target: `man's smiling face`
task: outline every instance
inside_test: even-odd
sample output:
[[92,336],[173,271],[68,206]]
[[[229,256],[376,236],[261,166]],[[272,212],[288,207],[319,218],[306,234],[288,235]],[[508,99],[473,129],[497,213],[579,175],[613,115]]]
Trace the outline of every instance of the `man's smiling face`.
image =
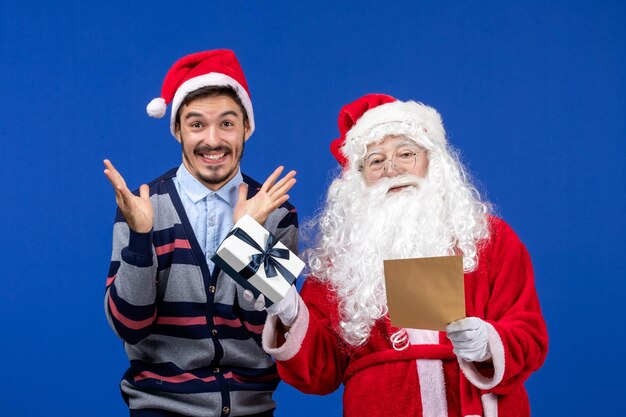
[[208,188],[214,191],[219,189],[231,179],[238,172],[244,146],[244,142],[250,132],[249,126],[244,121],[244,116],[240,107],[231,97],[224,95],[211,96],[194,98],[180,109],[180,121],[176,129],[176,135],[182,144],[183,162],[188,171]]

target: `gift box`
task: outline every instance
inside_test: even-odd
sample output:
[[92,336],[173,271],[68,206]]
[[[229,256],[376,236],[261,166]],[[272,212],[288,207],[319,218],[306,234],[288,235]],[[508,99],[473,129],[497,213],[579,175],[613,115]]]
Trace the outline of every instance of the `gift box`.
[[251,217],[247,215],[239,220],[218,248],[211,260],[243,287],[252,291],[257,298],[261,293],[265,296],[267,306],[282,300],[304,267],[304,262],[296,256],[268,231]]

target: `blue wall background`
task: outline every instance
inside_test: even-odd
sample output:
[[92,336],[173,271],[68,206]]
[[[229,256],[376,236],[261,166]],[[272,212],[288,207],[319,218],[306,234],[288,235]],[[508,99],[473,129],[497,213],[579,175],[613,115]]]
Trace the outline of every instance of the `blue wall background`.
[[[111,158],[134,188],[181,162],[179,145],[168,133],[167,120],[149,119],[144,109],[149,100],[158,95],[164,74],[176,59],[191,52],[225,47],[235,50],[245,70],[255,106],[257,130],[246,147],[244,170],[257,178],[265,178],[278,163],[299,171],[297,185],[291,194],[303,220],[317,209],[335,163],[328,151],[329,142],[337,135],[336,120],[339,107],[367,92],[382,92],[431,104],[442,112],[451,142],[462,150],[463,159],[501,215],[514,227],[533,255],[537,287],[552,340],[547,362],[527,383],[534,415],[617,415],[623,388],[624,263],[624,168],[626,120],[626,3],[619,1],[437,2],[433,1],[289,2],[223,1],[67,1],[43,2],[4,0],[0,6],[0,95],[2,99],[0,171],[3,192],[1,249],[3,274],[0,290],[1,345],[0,414],[4,416],[102,416],[127,415],[116,384],[128,364],[121,345],[108,327],[103,312],[103,293],[110,252],[111,228],[115,206],[113,193],[102,172],[102,158]],[[341,415],[341,393],[326,397],[306,396],[282,384],[277,392],[278,416]]]

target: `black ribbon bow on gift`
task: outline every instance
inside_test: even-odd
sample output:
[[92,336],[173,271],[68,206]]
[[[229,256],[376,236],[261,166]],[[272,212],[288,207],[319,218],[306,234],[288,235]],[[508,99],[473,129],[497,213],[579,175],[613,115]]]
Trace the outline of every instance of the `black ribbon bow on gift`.
[[247,279],[256,274],[260,266],[264,265],[265,276],[269,278],[277,276],[277,270],[284,278],[290,282],[295,281],[295,277],[282,265],[275,259],[289,259],[289,250],[285,249],[273,248],[279,241],[270,233],[266,242],[264,249],[241,228],[236,228],[229,233],[228,237],[233,235],[254,248],[261,253],[252,255],[251,261],[243,270],[239,271],[240,275]]

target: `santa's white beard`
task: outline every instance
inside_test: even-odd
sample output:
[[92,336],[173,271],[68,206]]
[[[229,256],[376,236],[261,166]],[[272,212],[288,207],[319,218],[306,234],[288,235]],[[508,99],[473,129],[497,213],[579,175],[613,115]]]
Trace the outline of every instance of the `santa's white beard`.
[[[347,261],[350,257],[353,263],[358,259],[377,264],[376,270],[381,272],[376,276],[382,280],[382,259],[389,259],[444,255],[449,253],[454,243],[446,230],[442,214],[443,208],[442,199],[437,196],[429,181],[405,176],[382,181],[374,186],[363,190],[362,199],[352,218],[346,219],[345,227],[349,232],[350,240],[346,249]],[[408,186],[396,192],[387,191],[398,184],[415,183],[417,186]]]
[[[337,202],[339,206],[344,205],[341,211],[350,212],[345,217],[337,216],[328,227],[336,228],[329,238],[334,241],[334,248],[327,254],[331,264],[324,275],[326,280],[331,282],[337,293],[342,314],[342,333],[348,344],[359,345],[366,341],[373,323],[387,312],[383,267],[383,260],[419,257],[449,255],[454,253],[455,240],[445,222],[446,213],[443,200],[429,180],[406,176],[401,176],[390,179],[384,178],[371,187],[360,184],[356,193],[350,196],[350,202]],[[409,183],[416,184],[394,192],[387,192],[392,186]],[[346,197],[340,190],[335,194],[339,200]]]

